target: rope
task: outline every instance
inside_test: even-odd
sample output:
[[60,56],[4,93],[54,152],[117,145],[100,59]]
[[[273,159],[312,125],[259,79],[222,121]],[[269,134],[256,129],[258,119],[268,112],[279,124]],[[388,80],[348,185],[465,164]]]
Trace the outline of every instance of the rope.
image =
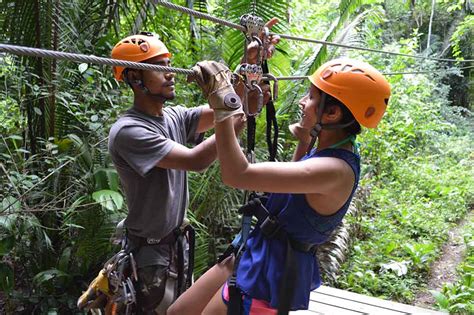
[[[462,60],[421,56],[401,53],[387,51],[348,45],[326,41],[306,38],[284,34],[273,33],[271,31],[269,35],[276,35],[284,39],[307,42],[315,43],[324,45],[333,46],[349,49],[367,51],[371,52],[384,54],[395,55],[405,57],[438,61],[455,62],[473,62],[474,59]],[[246,31],[243,26],[223,20],[210,15],[199,12],[188,8],[173,4],[167,1],[155,0],[155,4],[158,4],[162,6],[204,19],[242,31]]]
[[103,64],[113,66],[118,66],[137,69],[157,71],[160,72],[171,72],[179,74],[190,75],[195,74],[192,70],[148,64],[108,58],[73,53],[61,52],[50,50],[20,46],[5,44],[0,44],[0,52],[5,52],[20,55],[48,58],[52,58],[73,61],[97,64]]

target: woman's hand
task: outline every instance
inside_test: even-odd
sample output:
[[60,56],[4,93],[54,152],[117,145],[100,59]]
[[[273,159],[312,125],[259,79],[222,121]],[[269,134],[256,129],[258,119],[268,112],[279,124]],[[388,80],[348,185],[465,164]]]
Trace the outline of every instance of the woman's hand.
[[[275,45],[279,43],[280,39],[279,35],[270,35],[266,39],[262,36],[259,38],[263,41],[265,41],[263,46],[266,47],[265,54],[266,52],[266,59],[270,59],[273,55],[275,51]],[[247,63],[254,64],[258,63],[257,62],[258,50],[261,49],[260,53],[263,53],[263,47],[259,47],[258,43],[256,41],[252,41],[247,47]],[[278,18],[272,18],[272,19],[265,24],[265,25],[269,30],[278,22]]]
[[289,127],[290,132],[299,142],[303,144],[308,145],[310,144],[311,140],[310,130],[302,127],[300,123],[299,122],[297,123],[291,124]]

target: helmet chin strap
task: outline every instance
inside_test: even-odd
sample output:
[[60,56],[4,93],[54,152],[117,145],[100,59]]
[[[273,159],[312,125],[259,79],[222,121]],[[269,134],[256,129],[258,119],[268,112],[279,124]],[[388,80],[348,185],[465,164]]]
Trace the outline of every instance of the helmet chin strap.
[[307,149],[307,154],[311,154],[310,153],[323,127],[322,122],[321,124],[322,115],[324,111],[324,108],[326,104],[326,98],[327,94],[325,92],[321,91],[321,96],[316,117],[316,122],[315,126],[311,129],[310,134],[312,138],[310,143]]
[[311,129],[310,134],[312,138],[310,143],[307,149],[307,154],[309,155],[322,129],[330,130],[333,129],[341,129],[349,126],[354,123],[354,120],[344,124],[325,124],[323,125],[321,121],[325,106],[326,106],[326,98],[327,94],[321,90],[321,97],[317,113],[315,126]]
[[145,85],[143,81],[144,80],[139,79],[130,81],[128,78],[128,69],[125,69],[124,72],[123,78],[126,83],[128,84],[133,88],[132,84],[137,84],[139,87],[144,93],[145,94],[154,97],[158,97],[162,99],[164,101],[168,100],[167,99],[166,97],[163,97],[161,93],[155,93],[157,94],[150,93],[150,91]]

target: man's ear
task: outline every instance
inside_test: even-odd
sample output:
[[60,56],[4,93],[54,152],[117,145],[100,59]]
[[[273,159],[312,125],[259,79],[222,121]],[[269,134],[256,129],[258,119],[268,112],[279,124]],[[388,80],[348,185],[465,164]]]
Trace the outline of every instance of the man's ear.
[[139,83],[141,80],[141,73],[135,69],[130,69],[125,73],[126,77],[126,81],[133,85],[139,84]]

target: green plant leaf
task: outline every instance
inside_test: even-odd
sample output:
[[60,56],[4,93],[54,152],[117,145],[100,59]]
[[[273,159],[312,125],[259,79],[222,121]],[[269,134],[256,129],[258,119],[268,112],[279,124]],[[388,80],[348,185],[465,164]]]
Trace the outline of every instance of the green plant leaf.
[[442,309],[447,310],[449,305],[449,301],[447,297],[443,294],[441,292],[434,290],[430,290],[428,291],[432,294],[436,301]]
[[111,190],[107,190],[103,190],[97,191],[92,194],[92,198],[97,202],[103,207],[111,211],[113,211],[121,209],[123,205],[123,198],[121,194],[117,192]]
[[46,270],[39,273],[34,276],[33,281],[35,284],[39,286],[55,278],[65,277],[69,277],[70,275],[62,271],[55,269],[48,269],[50,270]]
[[2,256],[8,254],[14,246],[15,242],[15,240],[14,236],[10,236],[0,240],[0,256]]
[[10,214],[6,215],[1,215],[0,218],[0,227],[8,231],[13,232],[14,230],[15,225],[14,225],[18,218],[18,215],[14,214]]
[[0,289],[5,292],[9,292],[13,289],[14,285],[14,275],[13,271],[10,266],[4,263],[0,263]]

